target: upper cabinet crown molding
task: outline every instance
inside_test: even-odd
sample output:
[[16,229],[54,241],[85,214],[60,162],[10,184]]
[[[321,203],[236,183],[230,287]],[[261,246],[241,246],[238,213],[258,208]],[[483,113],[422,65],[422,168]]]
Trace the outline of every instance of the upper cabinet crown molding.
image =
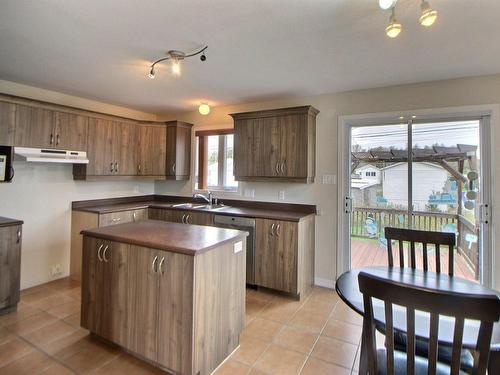
[[277,181],[314,183],[316,158],[316,117],[319,111],[311,106],[296,107],[230,114],[234,120],[234,172],[236,180],[245,181]]

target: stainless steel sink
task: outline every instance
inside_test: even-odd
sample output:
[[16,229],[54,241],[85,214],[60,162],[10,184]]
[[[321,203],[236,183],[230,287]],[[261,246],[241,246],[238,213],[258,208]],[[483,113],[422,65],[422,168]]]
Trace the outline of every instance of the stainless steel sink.
[[178,203],[180,204],[176,204],[172,205],[172,207],[177,208],[191,209],[208,210],[212,211],[230,207],[222,204],[212,205],[205,204],[189,203]]

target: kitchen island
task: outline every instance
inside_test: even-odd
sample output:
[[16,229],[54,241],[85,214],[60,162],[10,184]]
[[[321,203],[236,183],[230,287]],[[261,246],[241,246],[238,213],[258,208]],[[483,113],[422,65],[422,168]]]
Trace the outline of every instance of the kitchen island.
[[209,374],[221,364],[239,345],[239,336],[244,326],[245,312],[245,242],[246,232],[205,226],[189,225],[151,220],[122,224],[83,231],[82,288],[82,304],[81,325],[97,336],[117,344],[140,358],[171,372],[182,374]]

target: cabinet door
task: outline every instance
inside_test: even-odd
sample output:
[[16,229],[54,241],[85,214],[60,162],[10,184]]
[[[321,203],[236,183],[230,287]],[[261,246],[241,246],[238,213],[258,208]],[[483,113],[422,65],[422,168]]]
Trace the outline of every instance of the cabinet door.
[[130,351],[156,362],[157,344],[158,298],[159,293],[158,266],[158,259],[163,252],[142,247],[135,246],[131,246],[129,254],[129,290],[128,319],[128,329],[127,347]]
[[16,105],[11,103],[4,102],[0,102],[0,145],[9,146],[14,146],[15,129],[15,125]]
[[167,126],[167,150],[166,173],[168,177],[177,179],[178,180],[186,180],[190,178],[191,148],[191,126],[187,126],[180,124],[171,124]]
[[144,176],[165,176],[166,172],[166,126],[150,125],[141,125],[138,127],[139,131],[139,147],[138,174]]
[[214,224],[214,215],[209,213],[204,212],[200,212],[186,211],[186,215],[185,222],[186,224],[203,225],[210,226]]
[[8,307],[14,306],[19,302],[20,279],[21,240],[21,225],[16,226],[9,226],[0,228],[0,309]]
[[149,218],[153,220],[172,221],[172,214],[174,211],[166,209],[158,208],[150,208],[149,211]]
[[21,105],[17,105],[15,140],[15,145],[25,147],[48,148],[55,148],[54,120],[54,112],[50,110]]
[[88,153],[89,163],[87,167],[87,175],[101,176],[112,175],[114,174],[114,159],[113,146],[115,134],[113,122],[100,119],[90,118],[88,128]]
[[88,117],[68,113],[56,112],[55,115],[55,148],[77,151],[87,151],[87,139]]
[[135,222],[146,220],[148,219],[148,210],[146,207],[145,209],[141,209],[133,210],[132,213],[132,221]]
[[133,123],[115,123],[114,155],[115,169],[115,174],[125,176],[133,176],[137,175],[137,148],[138,144],[137,125]]
[[307,178],[308,156],[307,148],[308,130],[307,115],[291,115],[289,116],[283,116],[278,118],[280,130],[280,176],[287,177]]
[[187,374],[192,373],[193,301],[193,267],[194,257],[168,252],[160,252],[159,267],[159,297],[158,332],[163,333],[157,337],[158,353],[157,362],[178,374]]
[[275,177],[279,175],[280,151],[279,149],[281,136],[280,129],[276,116],[258,119],[252,120],[253,134],[254,138],[253,149],[253,157],[251,160],[251,166],[250,170],[251,176],[260,177]]
[[97,334],[109,340],[121,345],[125,345],[128,336],[127,325],[128,287],[129,287],[128,276],[128,255],[129,245],[121,243],[106,241],[101,253],[101,275],[99,275],[100,281],[97,285],[99,289],[97,292],[100,302],[97,312]]
[[255,275],[257,285],[287,292],[297,293],[297,248],[298,244],[297,229],[297,224],[293,222],[279,221],[263,219],[256,219],[256,238],[255,261],[256,264]]
[[234,175],[236,179],[240,176],[245,177],[249,176],[249,166],[254,155],[253,146],[253,128],[248,120],[235,120],[234,125],[234,166],[233,164]]

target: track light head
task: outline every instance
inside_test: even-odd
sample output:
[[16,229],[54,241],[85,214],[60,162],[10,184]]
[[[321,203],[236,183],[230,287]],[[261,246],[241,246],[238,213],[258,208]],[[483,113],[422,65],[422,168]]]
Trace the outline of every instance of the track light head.
[[154,66],[151,66],[150,72],[149,72],[148,76],[150,79],[154,79],[155,77],[155,73]]
[[422,12],[420,17],[419,19],[419,23],[423,26],[427,27],[432,26],[435,22],[437,18],[438,14],[436,10],[432,9],[428,1],[424,0],[422,0],[421,7]]
[[204,52],[203,53],[200,57],[200,60],[203,62],[207,60],[207,58]]
[[386,28],[386,35],[391,38],[396,38],[400,33],[402,29],[402,25],[397,20],[395,16],[395,11],[393,7],[391,15],[389,19],[389,24]]

